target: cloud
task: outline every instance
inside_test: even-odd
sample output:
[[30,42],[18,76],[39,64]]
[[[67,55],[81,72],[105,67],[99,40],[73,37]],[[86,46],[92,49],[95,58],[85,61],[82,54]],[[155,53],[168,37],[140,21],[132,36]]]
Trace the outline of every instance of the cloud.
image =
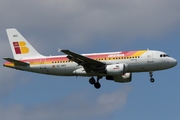
[[57,120],[61,119],[66,120],[72,119],[73,120],[78,119],[80,120],[97,118],[102,117],[100,118],[105,117],[104,118],[108,116],[113,112],[120,109],[123,109],[127,102],[127,97],[132,88],[132,86],[128,85],[126,85],[120,89],[113,91],[110,93],[105,93],[100,95],[96,97],[95,98],[93,94],[89,94],[89,92],[75,92],[68,96],[56,102],[50,103],[45,103],[33,106],[34,107],[28,108],[24,107],[23,105],[15,104],[10,105],[7,107],[2,106],[4,105],[0,105],[0,109],[1,119],[6,120],[10,119],[13,120],[49,120],[49,119],[53,120]]
[[34,0],[30,1],[14,0],[15,1],[7,0],[3,0],[1,7],[1,14],[5,17],[1,17],[3,23],[5,23],[0,26],[7,27],[17,27],[22,31],[26,31],[25,35],[29,36],[33,36],[34,41],[39,39],[49,45],[53,46],[58,44],[67,48],[79,48],[79,46],[86,48],[89,46],[89,48],[96,47],[103,43],[106,43],[112,45],[123,45],[141,37],[147,39],[157,39],[163,37],[168,33],[176,29],[180,24],[179,6],[180,4],[178,0],[158,0],[160,1],[153,0],[149,1],[139,0],[132,0],[128,1],[124,0],[114,0],[110,1],[106,0],[64,0]]

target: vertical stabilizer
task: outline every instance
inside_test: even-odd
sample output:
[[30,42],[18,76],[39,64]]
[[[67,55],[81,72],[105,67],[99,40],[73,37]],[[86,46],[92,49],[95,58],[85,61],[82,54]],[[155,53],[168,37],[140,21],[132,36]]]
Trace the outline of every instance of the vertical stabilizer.
[[43,57],[43,56],[36,51],[23,36],[15,29],[6,29],[6,30],[8,37],[11,48],[14,58],[15,59],[19,60],[22,59],[38,58]]

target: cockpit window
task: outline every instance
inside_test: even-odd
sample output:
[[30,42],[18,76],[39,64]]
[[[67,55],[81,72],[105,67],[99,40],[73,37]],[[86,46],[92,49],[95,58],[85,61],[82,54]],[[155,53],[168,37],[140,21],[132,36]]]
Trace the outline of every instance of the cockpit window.
[[171,57],[169,55],[165,54],[161,54],[160,57]]

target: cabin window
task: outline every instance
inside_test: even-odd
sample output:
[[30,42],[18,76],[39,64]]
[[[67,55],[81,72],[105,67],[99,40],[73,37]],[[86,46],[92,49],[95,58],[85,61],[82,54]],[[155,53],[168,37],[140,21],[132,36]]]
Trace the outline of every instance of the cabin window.
[[160,57],[169,57],[169,55],[165,54],[161,54]]

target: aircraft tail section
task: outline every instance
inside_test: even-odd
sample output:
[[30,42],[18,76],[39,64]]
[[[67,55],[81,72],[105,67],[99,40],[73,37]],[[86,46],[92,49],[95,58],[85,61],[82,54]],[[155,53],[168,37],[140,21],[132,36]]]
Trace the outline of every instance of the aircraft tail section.
[[6,30],[8,37],[11,48],[14,58],[14,59],[18,60],[22,59],[37,58],[43,57],[42,55],[37,52],[25,38],[15,29],[6,29]]

